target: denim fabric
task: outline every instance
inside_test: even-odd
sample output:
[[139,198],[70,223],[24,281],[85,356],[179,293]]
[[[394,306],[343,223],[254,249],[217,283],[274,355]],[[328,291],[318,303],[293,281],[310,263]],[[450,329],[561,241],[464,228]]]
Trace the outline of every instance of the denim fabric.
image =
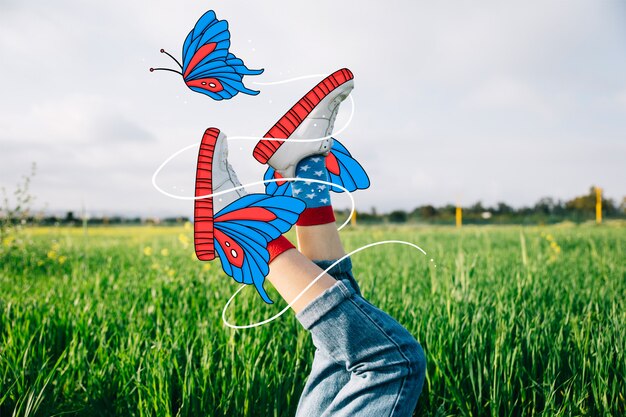
[[[411,416],[423,387],[426,363],[422,348],[409,332],[390,316],[364,299],[352,274],[350,259],[346,259],[328,271],[338,282],[306,306],[297,316],[302,325],[311,332],[313,342],[316,348],[312,369],[298,404],[297,417],[331,416],[336,417],[398,417]],[[326,269],[334,261],[316,261],[321,268]]]

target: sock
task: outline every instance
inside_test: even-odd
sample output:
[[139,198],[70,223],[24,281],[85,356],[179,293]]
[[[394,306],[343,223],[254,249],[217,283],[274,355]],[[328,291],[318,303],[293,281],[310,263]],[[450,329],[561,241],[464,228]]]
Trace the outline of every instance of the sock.
[[284,252],[295,247],[288,239],[281,235],[276,239],[268,243],[267,249],[269,253],[270,257],[268,264],[270,263],[277,257]]
[[[306,208],[301,214],[296,224],[302,226],[308,226],[333,223],[335,218],[331,203],[330,194],[330,185],[304,181],[296,181],[291,184],[293,196],[305,202]],[[303,159],[296,165],[296,177],[306,179],[313,179],[317,180],[328,181],[328,173],[325,164],[325,157],[322,155],[314,155]]]

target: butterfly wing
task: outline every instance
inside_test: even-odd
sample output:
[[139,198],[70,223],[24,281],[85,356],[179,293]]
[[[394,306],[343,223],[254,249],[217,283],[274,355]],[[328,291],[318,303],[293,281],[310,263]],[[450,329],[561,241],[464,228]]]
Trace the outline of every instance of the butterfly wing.
[[230,46],[230,34],[228,30],[228,23],[217,19],[214,12],[210,10],[201,17],[187,37],[183,45],[182,62],[182,67],[183,77],[186,78],[202,64],[215,60],[219,60],[224,61],[228,55],[228,49]]
[[306,206],[303,202],[295,198],[284,196],[272,196],[264,194],[250,194],[239,199],[229,205],[216,214],[214,220],[214,240],[216,252],[220,258],[224,272],[239,282],[246,284],[253,284],[266,303],[272,302],[263,288],[265,277],[269,272],[269,254],[267,250],[267,244],[289,230]]
[[273,167],[269,167],[266,171],[263,177],[264,181],[271,180],[278,180],[265,183],[265,190],[266,194],[273,195],[282,195],[291,196],[292,194],[291,186],[290,182],[284,180],[280,180],[282,177]]
[[[329,182],[342,186],[350,192],[369,187],[370,183],[368,176],[363,168],[352,156],[345,146],[336,139],[333,138],[334,142],[331,151],[325,161],[329,176]],[[281,195],[292,196],[292,187],[289,181],[273,181],[266,183],[265,188],[266,193],[272,195]],[[264,174],[264,180],[275,180],[283,177],[271,167],[269,167]],[[341,188],[332,185],[331,190],[338,193],[344,192]]]
[[[329,175],[329,179],[331,183],[341,185],[350,192],[360,189],[365,189],[369,187],[370,183],[368,176],[363,168],[352,156],[345,146],[342,145],[338,140],[333,138],[334,142],[330,153],[326,158],[326,165]],[[343,190],[333,185],[331,190],[340,194]]]
[[263,73],[265,69],[254,70],[247,68],[242,60],[238,58],[233,54],[229,53],[226,59],[226,63],[234,69],[238,74],[245,75],[259,75]]
[[245,87],[242,81],[244,75],[259,75],[263,70],[252,70],[247,68],[241,59],[228,52],[230,45],[230,33],[228,29],[228,21],[219,21],[213,11],[207,11],[198,21],[185,40],[183,47],[182,74],[185,82],[191,90],[207,95],[215,100],[229,99],[241,92],[251,95],[257,95],[259,91],[251,90]]

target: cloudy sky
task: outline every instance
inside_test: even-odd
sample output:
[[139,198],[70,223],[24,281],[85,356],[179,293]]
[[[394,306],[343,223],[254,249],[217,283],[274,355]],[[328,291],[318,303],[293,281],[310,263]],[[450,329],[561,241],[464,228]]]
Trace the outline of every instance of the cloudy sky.
[[[311,74],[326,74],[345,66],[355,73],[355,119],[339,137],[366,168],[373,183],[369,190],[355,194],[358,208],[386,210],[459,201],[463,204],[504,201],[517,206],[534,203],[540,197],[572,198],[594,184],[603,186],[609,196],[620,200],[626,193],[626,5],[621,1],[392,1],[165,1],[0,0],[0,185],[11,189],[34,161],[39,167],[32,187],[40,205],[52,210],[78,210],[85,204],[87,211],[145,215],[192,214],[192,203],[161,196],[151,185],[151,176],[160,163],[178,149],[198,142],[205,128],[215,125],[231,136],[261,136],[303,94],[317,82],[311,79],[268,87],[255,86],[253,81],[268,82]],[[216,102],[188,90],[180,77],[169,73],[149,73],[148,67],[172,65],[158,50],[163,47],[179,57],[183,40],[199,16],[210,8],[230,23],[232,51],[253,68],[266,68],[263,76],[246,78],[246,85],[263,91],[256,97],[240,95],[227,102]],[[168,164],[157,181],[166,191],[187,196],[193,193],[196,150],[192,149]],[[251,157],[252,141],[230,142],[232,162],[243,182],[259,180],[264,168]],[[344,104],[337,126],[345,123],[350,107]],[[346,207],[347,199],[338,197],[335,204]]]

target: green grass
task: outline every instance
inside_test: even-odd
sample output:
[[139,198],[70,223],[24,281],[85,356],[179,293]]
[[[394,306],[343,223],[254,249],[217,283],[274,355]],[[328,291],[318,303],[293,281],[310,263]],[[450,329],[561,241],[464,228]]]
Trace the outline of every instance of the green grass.
[[[270,325],[248,330],[230,330],[221,323],[221,308],[238,286],[222,273],[217,261],[208,265],[193,259],[189,228],[92,228],[86,236],[81,229],[33,229],[17,239],[0,243],[0,416],[101,415],[141,416],[292,416],[311,363],[313,351],[310,338],[290,313]],[[446,227],[401,228],[364,227],[341,232],[348,251],[376,240],[399,239],[415,242],[428,251],[428,258],[406,247],[379,246],[354,256],[355,273],[365,295],[407,327],[423,345],[428,359],[427,380],[415,414],[419,416],[574,416],[620,416],[626,414],[626,310],[626,275],[624,247],[626,227],[618,226],[516,227],[474,227],[459,231]],[[249,287],[229,312],[229,321],[241,324],[269,317],[285,305],[279,301],[267,307]],[[276,300],[280,299],[272,288],[269,294]]]

